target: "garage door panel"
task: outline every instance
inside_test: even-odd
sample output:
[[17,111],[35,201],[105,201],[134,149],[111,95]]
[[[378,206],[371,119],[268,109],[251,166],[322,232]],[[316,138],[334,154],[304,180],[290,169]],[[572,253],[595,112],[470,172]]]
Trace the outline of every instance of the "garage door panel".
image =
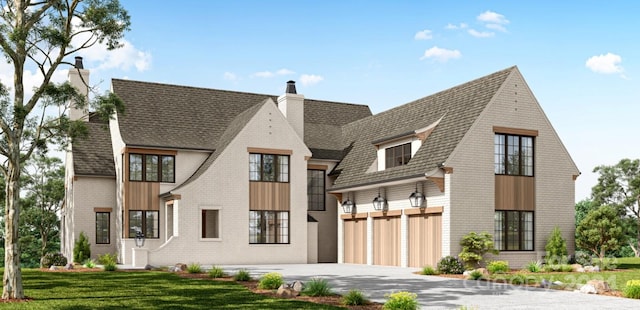
[[344,250],[344,263],[362,264],[366,264],[366,219],[355,219],[353,220],[344,220],[344,240],[343,244]]
[[408,263],[410,267],[422,267],[426,265],[435,267],[441,257],[442,239],[442,235],[441,214],[422,214],[408,217]]
[[401,250],[401,224],[400,217],[381,217],[379,218],[374,218],[373,251],[373,263],[376,265],[400,266]]

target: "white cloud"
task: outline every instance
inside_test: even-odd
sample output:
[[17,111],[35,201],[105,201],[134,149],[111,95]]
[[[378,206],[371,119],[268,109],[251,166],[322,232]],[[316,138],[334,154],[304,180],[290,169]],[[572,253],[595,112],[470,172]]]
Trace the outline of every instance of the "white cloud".
[[460,23],[459,25],[455,25],[450,23],[448,23],[446,27],[445,25],[445,29],[455,30],[456,29],[464,29],[468,27],[469,26],[465,23]]
[[503,32],[507,32],[506,28],[502,25],[498,24],[489,24],[485,25],[485,27],[490,29],[497,30]]
[[223,76],[223,77],[225,80],[236,81],[238,79],[236,74],[235,74],[231,72],[225,72]]
[[609,53],[590,57],[586,62],[585,66],[594,72],[605,74],[622,73],[624,70],[620,64],[622,60],[621,56],[612,53]]
[[488,11],[485,12],[480,14],[476,19],[480,21],[489,24],[494,24],[505,25],[511,23],[506,19],[504,15],[494,12],[488,10]]
[[92,62],[97,62],[97,66],[95,66],[94,70],[101,70],[118,69],[128,71],[133,67],[140,72],[144,72],[150,68],[152,60],[152,56],[149,52],[145,52],[138,49],[131,43],[125,39],[120,42],[124,45],[117,49],[109,51],[104,44],[96,44],[88,49],[82,50],[78,53],[83,57],[85,61]]
[[310,74],[302,74],[300,77],[300,81],[304,86],[308,86],[316,84],[324,80],[324,79],[322,76]]
[[492,37],[496,34],[493,32],[485,32],[483,31],[481,32],[474,29],[469,29],[468,32],[471,35],[478,38],[485,38]]
[[251,77],[267,78],[271,78],[277,75],[279,76],[295,74],[295,72],[291,70],[284,68],[277,70],[275,73],[270,71],[263,71],[257,72],[252,74]]
[[451,50],[440,48],[435,46],[425,51],[424,55],[419,59],[422,60],[429,58],[432,58],[436,60],[441,62],[445,62],[451,59],[456,59],[462,56],[461,52],[458,50]]
[[419,31],[415,34],[414,39],[417,40],[427,40],[432,39],[432,31],[427,29],[424,30],[420,31]]
[[276,72],[277,75],[288,75],[295,74],[295,72],[291,70],[284,68],[281,69]]

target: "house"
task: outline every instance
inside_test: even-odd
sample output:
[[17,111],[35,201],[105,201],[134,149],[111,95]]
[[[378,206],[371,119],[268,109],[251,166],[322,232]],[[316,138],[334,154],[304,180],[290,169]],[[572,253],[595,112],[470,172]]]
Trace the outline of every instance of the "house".
[[[114,79],[111,90],[124,101],[127,111],[104,123],[87,111],[71,110],[70,118],[87,120],[88,139],[74,141],[67,155],[67,193],[62,218],[62,253],[71,259],[75,240],[82,231],[89,236],[93,257],[106,253],[117,253],[121,263],[139,266],[197,262],[204,264],[304,263],[328,262],[407,266],[435,265],[442,256],[460,253],[459,238],[471,231],[489,231],[502,251],[498,258],[508,260],[515,266],[542,257],[547,236],[558,225],[571,248],[574,242],[574,180],[580,173],[517,68],[512,67],[372,116],[368,106],[308,99],[296,92],[295,82],[289,81],[284,95],[277,96]],[[79,58],[69,74],[70,82],[81,89],[90,76]]]

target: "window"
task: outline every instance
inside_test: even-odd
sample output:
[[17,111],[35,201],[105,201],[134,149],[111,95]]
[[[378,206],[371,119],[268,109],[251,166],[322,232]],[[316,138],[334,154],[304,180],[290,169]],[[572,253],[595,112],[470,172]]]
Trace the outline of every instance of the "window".
[[96,212],[96,244],[110,244],[110,212]]
[[494,243],[497,250],[504,251],[533,251],[533,240],[534,228],[533,212],[529,211],[495,211],[494,232]]
[[308,200],[308,211],[325,211],[325,170],[308,170],[307,172],[308,186],[307,184]]
[[249,172],[251,181],[276,182],[289,182],[289,156],[287,155],[261,154],[251,153],[249,160]]
[[398,166],[406,165],[411,158],[411,143],[406,143],[398,146],[390,147],[385,149],[385,169]]
[[496,134],[494,140],[495,174],[505,175],[534,176],[534,154],[533,137],[502,134]]
[[249,228],[249,242],[252,244],[289,244],[289,211],[250,211]]
[[159,238],[159,211],[151,211],[129,210],[129,238],[134,238],[137,231],[143,231],[145,238],[156,239],[154,238]]
[[162,182],[171,183],[175,182],[175,159],[173,155],[134,154],[129,154],[129,181]]
[[219,210],[201,210],[202,226],[202,233],[201,238],[219,238]]

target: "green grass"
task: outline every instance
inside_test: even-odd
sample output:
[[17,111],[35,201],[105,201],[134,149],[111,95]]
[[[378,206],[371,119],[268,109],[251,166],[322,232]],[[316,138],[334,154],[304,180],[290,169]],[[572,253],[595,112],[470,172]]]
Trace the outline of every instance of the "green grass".
[[30,269],[23,269],[23,286],[26,294],[33,301],[17,303],[0,303],[0,309],[159,309],[209,309],[213,306],[218,309],[338,309],[339,308],[294,300],[273,298],[253,293],[243,286],[233,282],[182,278],[175,274],[164,272],[54,272],[46,272]]

